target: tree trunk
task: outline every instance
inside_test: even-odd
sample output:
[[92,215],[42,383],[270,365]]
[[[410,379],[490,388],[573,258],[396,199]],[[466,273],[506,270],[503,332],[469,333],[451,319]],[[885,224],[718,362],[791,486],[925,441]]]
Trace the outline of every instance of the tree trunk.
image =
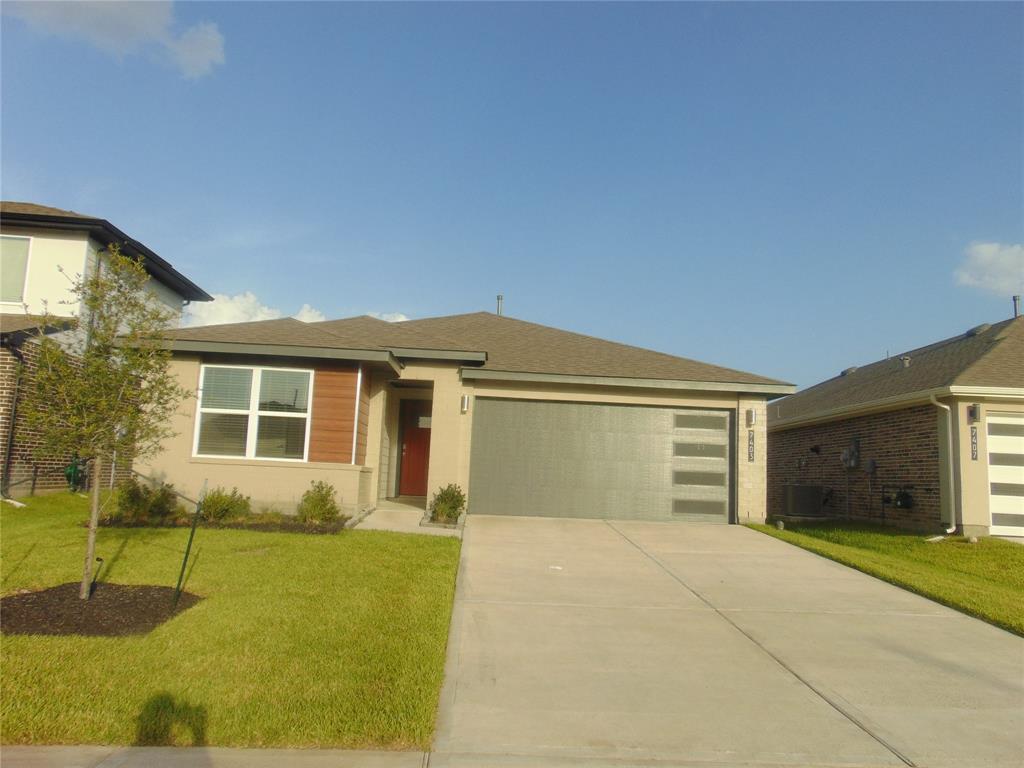
[[100,495],[102,459],[98,454],[93,460],[93,466],[90,474],[91,490],[91,509],[88,532],[87,545],[80,594],[81,600],[88,600],[91,595],[92,570],[95,559],[95,546],[100,506]]

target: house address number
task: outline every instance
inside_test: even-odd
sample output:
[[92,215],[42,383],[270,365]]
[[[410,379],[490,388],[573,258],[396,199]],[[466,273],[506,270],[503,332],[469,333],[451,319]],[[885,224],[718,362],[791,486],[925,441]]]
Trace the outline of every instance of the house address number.
[[748,462],[753,462],[755,459],[755,443],[754,430],[748,430],[748,439],[747,452]]
[[971,459],[975,461],[978,459],[978,427],[973,425],[970,428],[971,450]]

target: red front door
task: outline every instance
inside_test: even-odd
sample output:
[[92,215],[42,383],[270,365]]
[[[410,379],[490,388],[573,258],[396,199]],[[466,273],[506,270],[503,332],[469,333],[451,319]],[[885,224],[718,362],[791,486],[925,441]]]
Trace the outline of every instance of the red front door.
[[400,406],[400,471],[398,492],[400,496],[426,496],[429,459],[431,400],[402,400]]

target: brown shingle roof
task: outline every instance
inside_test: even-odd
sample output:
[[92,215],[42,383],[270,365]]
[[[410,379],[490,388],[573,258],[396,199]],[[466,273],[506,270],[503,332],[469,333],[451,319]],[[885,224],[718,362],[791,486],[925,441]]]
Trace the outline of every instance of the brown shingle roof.
[[487,360],[481,367],[485,370],[506,372],[741,384],[786,384],[780,381],[747,373],[484,312],[392,323],[366,316],[307,324],[291,319],[185,329],[170,333],[173,339],[200,341],[313,346],[374,350],[419,349],[486,353]]
[[[952,386],[1009,387],[1024,388],[1024,316],[987,326],[981,326],[967,333],[860,367],[775,402],[769,410],[769,423],[782,423],[812,419],[818,414],[838,412],[882,400],[910,398],[921,392]],[[904,366],[903,358],[909,358],[909,365]]]
[[[39,316],[22,313],[0,313],[0,334],[5,336],[22,332],[37,330],[46,318]],[[45,331],[59,330],[71,326],[75,321],[69,317],[68,319],[56,319],[53,324],[47,327]]]
[[411,321],[402,324],[450,343],[456,338],[461,348],[479,349],[487,352],[486,370],[550,374],[750,384],[786,384],[780,381],[745,372],[700,362],[486,312],[473,313]]
[[48,216],[74,218],[89,220],[99,220],[99,218],[72,211],[27,202],[9,201],[0,201],[0,214],[16,214],[38,216]]
[[194,327],[174,330],[167,333],[167,337],[175,340],[245,344],[332,348],[381,349],[377,345],[369,344],[350,345],[348,341],[308,323],[291,318],[283,318],[261,321]]

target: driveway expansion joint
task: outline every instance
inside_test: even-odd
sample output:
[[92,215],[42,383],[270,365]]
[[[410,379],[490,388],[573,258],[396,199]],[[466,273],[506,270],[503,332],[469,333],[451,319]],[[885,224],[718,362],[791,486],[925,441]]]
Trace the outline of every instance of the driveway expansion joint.
[[666,574],[704,603],[724,620],[813,693],[910,768],[918,768],[912,760],[874,731],[859,717],[814,685],[735,622],[722,610],[715,605],[704,595],[677,575],[656,556],[648,551],[614,525],[612,521],[604,520],[606,525],[655,564]]

